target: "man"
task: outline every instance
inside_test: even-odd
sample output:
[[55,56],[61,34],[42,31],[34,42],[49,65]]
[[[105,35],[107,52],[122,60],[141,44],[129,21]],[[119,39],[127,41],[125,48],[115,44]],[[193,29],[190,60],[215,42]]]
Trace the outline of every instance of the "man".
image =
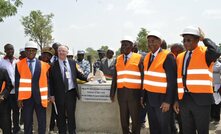
[[58,60],[58,51],[57,53],[58,48],[61,44],[57,42],[53,44],[52,47],[54,49],[55,53],[51,59],[51,63],[52,63]]
[[[11,80],[13,86],[14,86],[15,78],[15,66],[18,61],[14,56],[14,46],[10,44],[6,44],[4,47],[4,50],[6,54],[6,56],[0,60],[0,68],[2,68],[6,69],[8,73]],[[10,112],[12,109],[12,116],[13,126],[12,131],[13,129],[13,134],[15,134],[20,130],[19,123],[19,108],[17,104],[17,100],[15,94],[15,89],[13,88],[10,93],[9,97],[8,98],[10,106]]]
[[[204,34],[201,29],[193,26],[187,26],[183,31],[181,35],[183,38],[184,47],[186,48],[186,51],[178,55],[177,60],[177,72],[178,76],[177,80],[178,84],[178,94],[177,99],[179,99],[179,104],[177,101],[174,105],[174,110],[181,115],[183,131],[183,134],[195,134],[196,132],[200,134],[209,134],[209,123],[210,111],[211,105],[214,101],[212,93],[213,93],[212,82],[212,71],[213,63],[221,54],[219,48],[209,39],[204,38]],[[203,41],[205,46],[198,46],[199,41]]]
[[101,60],[101,64],[100,69],[104,74],[106,77],[106,78],[110,78],[112,79],[113,74],[114,70],[115,62],[116,64],[116,60],[117,59],[113,58],[114,52],[112,50],[108,49],[106,54],[106,58],[104,58]]
[[6,70],[2,68],[0,68],[0,128],[2,129],[3,133],[4,134],[11,134],[11,119],[10,106],[8,98],[9,95],[11,90],[13,87],[9,76],[7,70]]
[[50,59],[51,59],[55,52],[53,48],[51,47],[44,47],[43,49],[42,47],[41,60],[43,61],[50,64],[51,63]]
[[139,118],[141,106],[140,104],[140,100],[142,85],[143,68],[142,63],[142,59],[140,54],[134,53],[131,51],[133,47],[133,41],[131,37],[127,36],[126,35],[122,41],[121,39],[121,47],[122,53],[121,55],[117,57],[117,59],[115,67],[116,68],[114,72],[115,72],[113,76],[110,94],[111,100],[114,101],[114,97],[117,88],[117,94],[120,111],[121,126],[122,128],[123,134],[127,134],[131,133],[129,130],[129,117],[131,117],[132,121],[132,133],[135,134],[140,134],[140,122]]
[[68,48],[68,53],[67,58],[71,60],[74,60],[74,54],[72,49],[70,48]]
[[77,61],[76,62],[80,67],[83,72],[83,74],[87,77],[89,75],[90,71],[90,65],[89,61],[85,60],[84,58],[85,52],[82,50],[78,50],[77,53]]
[[[60,134],[66,134],[67,128],[68,125],[68,130],[69,134],[74,134],[76,133],[75,128],[76,130],[75,115],[76,103],[76,99],[79,98],[78,92],[78,88],[76,79],[78,78],[82,80],[87,81],[87,78],[77,70],[75,61],[67,59],[68,50],[69,49],[65,46],[62,45],[58,47],[58,61],[54,62],[54,63],[51,68],[50,73],[50,82],[51,98],[52,102],[55,102],[57,107],[58,112],[58,116],[57,123],[59,131]],[[67,118],[67,122],[66,124],[66,120]]]
[[37,116],[38,124],[38,133],[41,134],[45,134],[46,130],[46,109],[48,102],[48,89],[47,72],[50,66],[47,63],[40,61],[36,58],[35,57],[37,52],[38,46],[35,42],[31,41],[30,41],[25,44],[25,50],[27,54],[27,58],[24,59],[18,62],[16,66],[15,75],[15,90],[17,95],[19,107],[23,109],[24,129],[24,134],[32,134],[33,126],[33,113],[35,109],[35,111]]
[[20,57],[19,55],[19,60],[21,60],[25,58],[26,58],[26,53],[24,48],[21,48],[19,51]]
[[173,55],[167,51],[161,48],[161,46],[163,39],[161,33],[157,31],[152,31],[147,35],[148,49],[151,51],[145,56],[144,63],[144,75],[143,88],[146,90],[141,98],[141,102],[145,102],[147,106],[147,110],[149,123],[150,131],[151,134],[171,134],[170,123],[171,107],[171,103],[172,105],[174,100],[173,98],[176,88],[176,63]]
[[93,70],[94,72],[93,73],[95,74],[97,70],[100,70],[101,61],[105,56],[105,51],[101,49],[97,50],[99,58],[93,65]]

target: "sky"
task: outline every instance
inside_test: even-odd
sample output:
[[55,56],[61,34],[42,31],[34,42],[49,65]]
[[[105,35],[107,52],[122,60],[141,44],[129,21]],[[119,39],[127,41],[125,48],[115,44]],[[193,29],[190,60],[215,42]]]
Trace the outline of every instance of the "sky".
[[6,43],[10,43],[15,46],[16,53],[18,54],[19,49],[24,47],[29,38],[24,35],[24,28],[21,23],[21,16],[28,16],[32,10],[39,10],[45,14],[53,13],[54,15],[52,20],[53,24],[53,31],[52,35],[54,39],[54,42],[59,42],[62,44],[67,45],[75,51],[79,50],[83,50],[89,47],[94,49],[98,49],[103,45],[107,45],[110,49],[117,50],[120,46],[120,40],[126,35],[132,36],[135,40],[141,28],[144,28],[149,31],[153,30],[157,30],[162,33],[163,37],[168,44],[179,42],[180,43],[182,39],[180,34],[186,26],[192,25],[200,27],[205,32],[206,36],[212,39],[216,44],[221,43],[221,7],[220,9],[221,1],[219,0],[23,0],[23,6],[18,8],[18,11],[16,15],[5,19],[4,22],[0,23],[0,45],[1,43],[0,51],[3,52],[4,48],[3,48]]

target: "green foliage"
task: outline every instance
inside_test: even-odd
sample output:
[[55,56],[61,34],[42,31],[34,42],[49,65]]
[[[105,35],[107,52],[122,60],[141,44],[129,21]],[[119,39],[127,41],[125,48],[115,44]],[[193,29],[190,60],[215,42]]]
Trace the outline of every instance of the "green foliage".
[[147,44],[147,40],[146,36],[148,35],[148,31],[144,28],[141,28],[141,29],[137,36],[136,42],[138,45],[138,50],[144,52],[148,52]]
[[116,57],[117,57],[121,54],[120,49],[120,47],[115,53]]
[[41,51],[43,49],[41,48],[48,46],[53,40],[52,35],[53,29],[52,31],[53,26],[52,23],[52,19],[54,15],[52,13],[48,15],[43,15],[41,11],[37,10],[38,11],[31,11],[30,15],[28,16],[22,17],[22,18],[21,22],[24,27],[24,29],[25,35],[30,37],[30,40],[32,40],[36,42],[40,47]]
[[22,6],[22,1],[20,0],[14,0],[13,2],[9,0],[0,0],[0,22],[2,22],[5,20],[3,19],[7,17],[14,16],[17,12],[17,8],[20,6]]
[[101,48],[100,49],[105,51],[106,53],[109,47],[107,46],[101,46]]
[[86,47],[86,52],[85,57],[91,56],[91,60],[93,64],[96,60],[97,58],[98,60],[98,56],[97,51],[90,47],[88,47],[87,49]]

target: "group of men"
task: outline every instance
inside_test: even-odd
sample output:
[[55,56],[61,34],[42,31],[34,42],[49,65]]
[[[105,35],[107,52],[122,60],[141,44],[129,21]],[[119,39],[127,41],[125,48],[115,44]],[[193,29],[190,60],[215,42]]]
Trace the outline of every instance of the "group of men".
[[[147,106],[147,111],[149,123],[150,134],[172,134],[171,122],[173,109],[181,118],[180,133],[185,134],[208,134],[209,130],[210,112],[211,106],[214,102],[213,95],[213,85],[212,73],[213,63],[220,57],[221,53],[220,49],[210,39],[206,38],[204,34],[200,28],[191,26],[187,26],[180,35],[183,37],[183,44],[186,50],[179,54],[180,50],[177,46],[172,49],[176,54],[162,48],[163,38],[160,32],[156,31],[151,31],[147,36],[147,46],[150,51],[144,58],[139,54],[132,52],[133,45],[133,41],[131,38],[127,37],[121,41],[121,55],[117,57],[115,68],[115,73],[112,81],[110,97],[114,101],[116,89],[119,106],[122,131],[123,134],[139,134],[141,126],[140,115],[141,108]],[[132,129],[129,128],[129,121],[130,117],[132,121]],[[201,40],[204,44],[204,46],[198,44]]]

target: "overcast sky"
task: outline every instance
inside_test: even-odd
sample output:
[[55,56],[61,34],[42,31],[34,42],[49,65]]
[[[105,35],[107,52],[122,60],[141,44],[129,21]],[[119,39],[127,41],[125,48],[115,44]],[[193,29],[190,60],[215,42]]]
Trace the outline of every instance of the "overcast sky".
[[24,36],[24,29],[20,21],[22,16],[27,16],[33,10],[41,10],[45,14],[54,13],[53,24],[53,37],[55,42],[59,42],[63,44],[67,44],[76,51],[80,49],[85,49],[89,47],[96,49],[100,48],[101,45],[106,45],[113,50],[117,50],[120,46],[120,40],[125,35],[131,35],[135,40],[138,33],[142,27],[147,29],[148,31],[157,30],[161,32],[168,44],[177,42],[181,42],[182,39],[179,35],[186,26],[192,25],[201,27],[208,37],[217,43],[221,43],[221,7],[220,9],[221,1],[219,0],[76,0],[23,0],[23,6],[18,9],[18,13],[14,16],[5,19],[4,23],[0,23],[0,43],[1,45],[0,50],[3,51],[3,46],[7,43],[13,44],[17,53],[20,48],[22,48],[29,38]]

